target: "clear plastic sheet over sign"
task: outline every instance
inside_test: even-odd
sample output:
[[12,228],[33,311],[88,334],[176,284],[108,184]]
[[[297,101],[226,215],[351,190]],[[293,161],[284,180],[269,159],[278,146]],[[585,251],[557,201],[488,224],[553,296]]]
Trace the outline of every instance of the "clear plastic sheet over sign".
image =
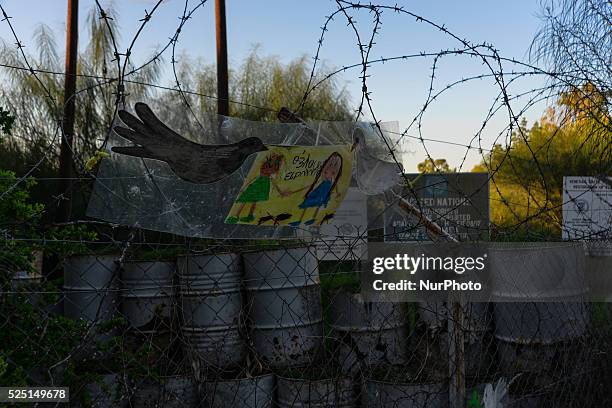
[[[184,181],[177,177],[166,164],[160,161],[130,157],[110,152],[111,157],[103,161],[99,169],[87,212],[88,216],[109,222],[192,237],[213,238],[251,238],[272,239],[304,238],[304,230],[290,227],[235,225],[224,224],[224,220],[253,162],[255,155],[250,156],[234,174],[218,182],[210,184],[196,184]],[[356,134],[360,136],[361,149],[357,154],[354,174],[362,180],[354,180],[353,184],[367,189],[372,184],[370,168],[378,170],[386,165],[395,166],[400,173],[389,152],[387,144],[393,146],[397,136],[397,122],[382,123],[384,138],[373,124],[359,122],[317,122],[306,125],[250,121],[213,115],[204,117],[197,126],[183,116],[167,111],[161,113],[160,118],[179,134],[198,143],[217,144],[233,143],[248,137],[257,136],[266,144],[291,145],[313,145],[352,144]],[[130,143],[112,132],[108,147],[129,145]],[[400,178],[390,178],[388,182],[390,189]],[[373,166],[363,161],[378,163]],[[370,194],[381,193],[372,190]]]

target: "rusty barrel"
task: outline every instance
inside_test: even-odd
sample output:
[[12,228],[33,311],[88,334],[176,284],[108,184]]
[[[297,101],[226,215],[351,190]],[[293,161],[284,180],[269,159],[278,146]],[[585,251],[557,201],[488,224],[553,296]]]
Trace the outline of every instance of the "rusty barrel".
[[183,376],[169,376],[167,377],[162,377],[157,381],[143,381],[135,390],[131,407],[137,408],[162,407],[169,408],[188,408],[198,406],[197,401],[197,385],[191,378]]
[[365,382],[365,406],[375,408],[391,407],[404,408],[448,408],[448,387],[443,383],[408,383],[368,380]]
[[353,381],[349,378],[342,378],[344,377],[317,380],[278,377],[277,402],[277,406],[281,408],[304,407],[326,407],[351,408],[357,406],[357,397],[354,387]]
[[160,319],[169,317],[172,305],[173,287],[173,278],[175,270],[175,263],[171,262],[131,261],[124,264],[121,273],[122,290],[121,295],[121,312],[133,328],[141,328],[150,324],[156,317]]
[[236,408],[270,408],[274,406],[275,377],[272,373],[248,378],[227,379],[215,381],[206,381],[204,384],[204,402],[206,407],[215,408],[235,407]]
[[340,365],[346,373],[364,368],[377,366],[389,361],[400,364],[406,361],[407,357],[409,336],[408,323],[407,304],[383,302],[379,303],[364,302],[360,293],[354,294],[342,290],[336,293],[331,301],[330,314],[334,337],[339,345],[336,357]]
[[494,304],[495,330],[494,334],[498,344],[498,353],[503,368],[508,371],[541,371],[558,363],[564,359],[552,358],[561,348],[568,349],[565,345],[584,335],[589,324],[589,311],[586,302],[585,257],[582,243],[565,243],[499,243],[491,246],[489,250]]
[[245,284],[247,295],[247,307],[250,331],[254,349],[260,358],[270,367],[302,366],[314,362],[322,345],[322,309],[318,265],[314,247],[297,247],[247,253],[243,254],[245,273]]

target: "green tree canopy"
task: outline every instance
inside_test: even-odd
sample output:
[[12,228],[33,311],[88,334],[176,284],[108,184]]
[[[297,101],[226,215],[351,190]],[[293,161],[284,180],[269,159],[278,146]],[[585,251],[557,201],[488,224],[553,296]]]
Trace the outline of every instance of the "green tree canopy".
[[422,162],[418,163],[417,168],[420,173],[436,173],[440,172],[445,173],[454,172],[457,170],[450,167],[446,160],[442,158],[436,159],[427,158]]
[[594,89],[589,83],[573,91],[561,93],[556,106],[549,108],[539,121],[528,127],[525,121],[513,135],[508,146],[495,145],[492,150],[472,171],[487,172],[491,175],[491,198],[492,222],[502,229],[515,229],[523,231],[538,231],[546,237],[560,237],[562,223],[561,214],[563,176],[575,175],[600,177],[610,175],[612,171],[612,134],[610,130],[610,115],[607,104],[600,91]]

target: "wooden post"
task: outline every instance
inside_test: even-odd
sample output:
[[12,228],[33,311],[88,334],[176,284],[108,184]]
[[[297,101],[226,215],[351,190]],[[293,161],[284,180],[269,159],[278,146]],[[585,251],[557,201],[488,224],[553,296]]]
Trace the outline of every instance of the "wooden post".
[[66,25],[67,29],[65,71],[63,121],[62,119],[62,135],[59,166],[60,186],[59,194],[61,198],[59,202],[59,206],[57,217],[58,221],[63,222],[68,221],[71,213],[72,179],[72,175],[73,157],[72,152],[74,131],[75,113],[75,100],[78,44],[78,0],[68,0],[67,18]]
[[228,75],[228,61],[226,23],[225,0],[215,0],[216,29],[217,64],[217,86],[218,108],[218,115],[229,116],[229,98]]
[[465,385],[465,355],[464,316],[465,307],[466,303],[462,299],[461,294],[449,296],[449,315],[447,323],[449,350],[449,408],[465,408]]

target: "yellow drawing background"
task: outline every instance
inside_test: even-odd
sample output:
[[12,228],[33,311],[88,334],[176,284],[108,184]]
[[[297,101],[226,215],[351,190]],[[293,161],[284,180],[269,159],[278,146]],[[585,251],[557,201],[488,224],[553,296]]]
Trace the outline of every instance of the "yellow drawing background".
[[[352,153],[348,145],[334,146],[267,146],[267,151],[259,152],[235,200],[239,197],[242,192],[260,173],[260,167],[269,155],[275,153],[283,155],[285,161],[277,177],[273,179],[281,190],[285,191],[289,190],[293,191],[311,185],[315,180],[317,171],[313,171],[312,175],[300,177],[290,180],[284,179],[289,173],[301,171],[298,162],[293,162],[296,156],[305,157],[309,155],[311,160],[319,161],[319,166],[327,159],[331,153],[336,152],[342,156],[342,173],[326,207],[321,207],[315,219],[314,225],[318,225],[326,214],[334,213],[346,195],[352,176]],[[286,225],[299,220],[303,210],[299,206],[304,200],[305,190],[283,197],[271,186],[269,200],[256,203],[254,214],[254,220],[250,222],[238,221],[238,224],[258,225],[259,218],[267,216],[287,213],[292,214],[291,218],[278,222],[277,225]],[[226,219],[237,213],[238,209],[243,203],[235,201]],[[308,208],[302,222],[312,219],[315,209]],[[241,213],[241,217],[246,217],[250,209],[250,203],[246,203]],[[273,221],[268,221],[260,225],[273,225]]]

